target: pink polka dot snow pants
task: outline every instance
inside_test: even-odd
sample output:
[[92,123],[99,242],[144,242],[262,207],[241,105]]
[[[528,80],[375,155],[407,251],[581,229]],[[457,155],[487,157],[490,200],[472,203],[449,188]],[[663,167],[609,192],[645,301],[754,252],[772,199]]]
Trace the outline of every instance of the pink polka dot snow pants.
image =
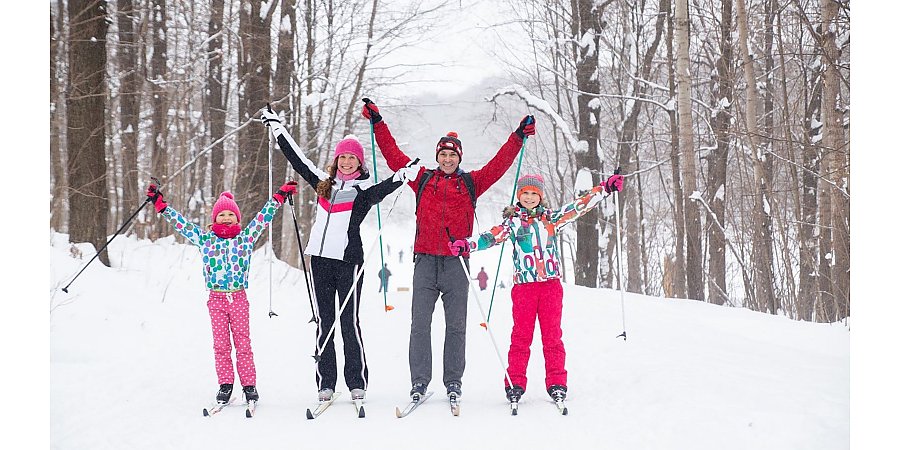
[[256,385],[256,373],[251,344],[249,325],[249,304],[245,290],[233,292],[226,292],[210,291],[209,299],[207,303],[211,320],[216,369],[219,384],[234,384],[234,369],[231,356],[232,351],[231,342],[233,337],[237,363],[237,371],[242,386]]
[[567,372],[565,368],[566,353],[562,339],[561,323],[563,290],[559,279],[552,279],[547,281],[515,284],[511,292],[513,324],[511,335],[511,343],[508,354],[508,372],[513,384],[523,388],[527,387],[526,371],[530,356],[536,321],[539,322],[545,362],[545,387],[548,388],[553,385],[567,386]]

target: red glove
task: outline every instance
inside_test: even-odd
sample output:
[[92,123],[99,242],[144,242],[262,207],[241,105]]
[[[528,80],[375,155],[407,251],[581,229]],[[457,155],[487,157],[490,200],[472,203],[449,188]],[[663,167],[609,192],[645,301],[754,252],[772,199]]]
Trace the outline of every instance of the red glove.
[[602,185],[607,193],[610,193],[614,191],[621,191],[623,184],[624,179],[622,175],[616,174],[610,177],[602,183]]
[[450,251],[453,256],[462,256],[467,257],[469,254],[469,246],[467,241],[463,240],[456,240],[452,242],[448,242],[448,244]]
[[148,188],[146,193],[147,197],[153,201],[155,208],[158,213],[162,213],[167,207],[167,203],[163,200],[163,195],[157,188],[156,184],[150,184]]
[[296,191],[297,182],[292,180],[286,183],[280,187],[278,191],[272,196],[279,204],[283,204],[286,198],[290,195],[294,194]]
[[378,108],[371,100],[367,98],[363,98],[364,106],[362,112],[363,117],[369,119],[370,123],[374,125],[382,120],[382,117],[379,112]]
[[534,116],[530,115],[526,115],[521,121],[518,128],[514,131],[520,138],[520,139],[524,140],[526,136],[531,136],[535,134],[535,121]]

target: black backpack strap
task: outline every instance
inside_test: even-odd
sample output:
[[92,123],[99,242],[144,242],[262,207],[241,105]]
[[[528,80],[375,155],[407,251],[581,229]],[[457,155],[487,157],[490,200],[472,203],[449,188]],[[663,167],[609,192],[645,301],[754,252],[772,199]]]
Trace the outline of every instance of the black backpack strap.
[[477,199],[476,193],[476,189],[472,175],[468,172],[462,172],[461,176],[467,188],[471,201],[473,207],[473,211],[475,210]]
[[434,175],[434,170],[426,170],[422,175],[419,181],[418,188],[416,194],[416,212],[418,209],[420,198],[425,187],[428,182]]

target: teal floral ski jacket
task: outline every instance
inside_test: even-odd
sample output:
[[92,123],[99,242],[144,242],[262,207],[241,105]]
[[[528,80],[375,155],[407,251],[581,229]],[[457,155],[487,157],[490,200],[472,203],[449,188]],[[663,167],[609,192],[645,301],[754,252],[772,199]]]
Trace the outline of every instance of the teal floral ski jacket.
[[236,237],[229,239],[220,238],[212,232],[186,220],[180,213],[170,206],[161,213],[177,232],[200,249],[203,256],[205,282],[207,290],[220,291],[235,291],[248,288],[248,274],[253,247],[261,234],[272,220],[281,204],[276,200],[270,198],[259,212]]

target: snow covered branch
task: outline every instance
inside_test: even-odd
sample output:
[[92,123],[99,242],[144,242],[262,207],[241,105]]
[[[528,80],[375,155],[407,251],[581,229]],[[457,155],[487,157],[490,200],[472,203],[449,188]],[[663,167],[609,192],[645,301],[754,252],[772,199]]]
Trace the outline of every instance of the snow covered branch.
[[586,151],[588,147],[587,142],[579,140],[574,132],[570,129],[568,124],[551,106],[547,101],[533,95],[524,87],[517,84],[498,89],[492,96],[485,97],[485,101],[495,102],[498,97],[505,95],[511,95],[519,97],[522,100],[530,107],[536,109],[541,112],[550,117],[555,126],[560,130],[571,148],[577,151]]

